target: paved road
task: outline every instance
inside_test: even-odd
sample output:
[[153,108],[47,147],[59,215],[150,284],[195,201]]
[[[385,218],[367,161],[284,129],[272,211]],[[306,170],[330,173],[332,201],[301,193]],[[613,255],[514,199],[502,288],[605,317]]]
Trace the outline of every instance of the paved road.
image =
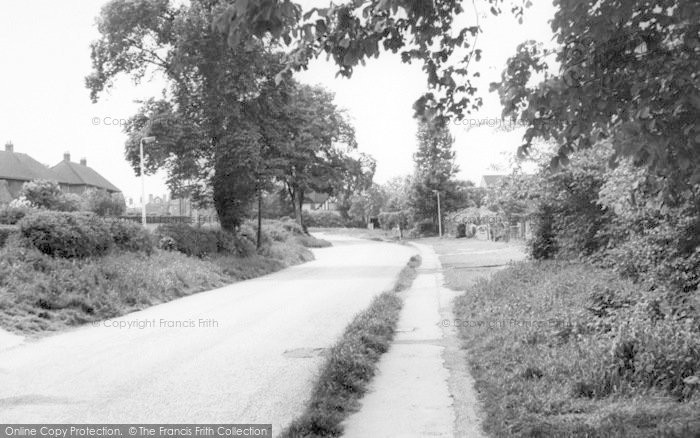
[[[410,247],[384,243],[331,237],[335,247],[315,250],[316,260],[272,275],[183,298],[92,327],[86,327],[48,337],[0,352],[0,422],[116,423],[272,423],[276,433],[302,410],[322,359],[319,349],[331,346],[355,314],[366,307],[374,296],[392,286],[397,274],[415,250]],[[143,325],[129,328],[114,327],[120,322]],[[164,324],[195,325],[191,327],[160,327]]]

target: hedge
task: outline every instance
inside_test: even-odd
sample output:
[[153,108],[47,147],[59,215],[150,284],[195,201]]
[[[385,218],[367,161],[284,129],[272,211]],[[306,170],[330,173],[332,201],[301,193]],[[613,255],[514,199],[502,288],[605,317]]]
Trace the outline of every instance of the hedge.
[[40,211],[24,217],[19,223],[20,236],[29,244],[45,254],[57,257],[68,258],[83,258],[104,255],[113,247],[114,243],[109,226],[105,221],[91,214],[85,213],[75,213],[48,211]]

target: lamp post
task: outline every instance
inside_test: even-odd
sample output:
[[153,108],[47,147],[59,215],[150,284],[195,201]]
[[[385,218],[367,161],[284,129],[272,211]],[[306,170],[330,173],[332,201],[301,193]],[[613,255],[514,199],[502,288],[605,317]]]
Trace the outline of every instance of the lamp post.
[[156,141],[156,137],[152,136],[144,137],[140,140],[140,171],[142,190],[142,224],[145,229],[147,224],[146,207],[145,183],[144,168],[144,144],[152,143]]
[[442,222],[441,217],[440,196],[440,192],[437,190],[433,190],[431,191],[437,195],[437,203],[438,219],[439,233],[439,237],[442,237]]

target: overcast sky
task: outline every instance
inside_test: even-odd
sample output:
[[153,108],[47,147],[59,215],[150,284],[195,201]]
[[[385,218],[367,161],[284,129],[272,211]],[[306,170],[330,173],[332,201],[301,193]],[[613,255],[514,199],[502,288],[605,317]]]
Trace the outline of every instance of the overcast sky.
[[[90,165],[123,191],[127,198],[140,199],[140,183],[123,157],[125,136],[119,123],[132,115],[138,105],[133,101],[159,95],[164,85],[156,80],[135,85],[125,77],[95,105],[90,102],[84,79],[91,69],[89,43],[98,37],[94,20],[105,0],[3,0],[0,4],[0,144],[12,140],[16,152],[23,152],[50,166],[61,160],[64,152],[71,152],[73,162],[85,157]],[[384,54],[363,68],[358,68],[351,79],[335,78],[335,68],[324,59],[313,62],[309,70],[297,76],[303,82],[322,85],[336,93],[337,103],[348,111],[356,129],[360,150],[374,156],[378,163],[376,177],[378,183],[412,171],[412,153],[416,147],[412,104],[425,89],[425,78],[419,66],[402,64],[396,55]],[[471,67],[481,72],[481,95],[485,102],[484,109],[470,117],[477,120],[489,119],[491,124],[500,119],[501,109],[496,93],[488,93],[488,83],[499,80],[505,62],[519,43],[529,39],[549,42],[552,33],[548,22],[554,14],[550,0],[541,0],[527,11],[522,26],[508,13],[495,18],[476,0],[483,32],[479,37],[478,46],[483,52],[482,60]],[[452,125],[460,177],[477,182],[483,174],[498,173],[490,169],[494,164],[503,166],[521,142],[522,130],[507,133],[495,132],[489,126],[468,130],[463,126]],[[161,176],[147,177],[147,192],[157,194],[166,192]],[[467,14],[473,20],[472,3],[464,1]],[[323,0],[311,0],[301,4],[325,4]]]

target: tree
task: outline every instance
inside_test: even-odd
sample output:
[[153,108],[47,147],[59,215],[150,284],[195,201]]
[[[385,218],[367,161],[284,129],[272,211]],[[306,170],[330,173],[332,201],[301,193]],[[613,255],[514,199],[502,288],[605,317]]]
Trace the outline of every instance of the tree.
[[287,104],[283,108],[283,115],[277,119],[279,124],[278,131],[282,131],[286,140],[276,142],[272,150],[278,164],[275,175],[285,186],[293,206],[297,222],[304,228],[302,210],[305,193],[312,191],[331,194],[347,177],[356,163],[347,155],[347,151],[356,148],[354,129],[347,121],[344,113],[337,108],[333,102],[334,95],[322,88],[305,85],[296,85]]
[[261,117],[273,100],[283,98],[284,87],[274,85],[274,76],[281,70],[280,55],[274,54],[263,42],[247,40],[234,47],[228,46],[225,36],[211,28],[211,22],[224,6],[223,1],[195,0],[182,7],[167,0],[111,0],[102,10],[97,24],[102,38],[92,43],[93,72],[85,79],[94,102],[120,74],[129,74],[137,82],[147,73],[156,72],[164,76],[170,86],[162,99],[146,101],[127,126],[126,155],[137,172],[139,143],[144,136],[155,135],[158,141],[146,148],[146,171],[151,172],[164,167],[169,173],[168,183],[173,194],[188,192],[200,203],[214,203],[224,228],[232,230],[238,226],[262,184],[263,179],[269,177],[263,166],[266,146],[260,123]]
[[333,194],[336,199],[338,211],[344,219],[351,219],[350,210],[353,204],[353,200],[356,196],[370,191],[373,187],[373,179],[376,167],[376,161],[368,154],[361,153],[357,156],[347,155],[343,167],[343,173],[334,185],[333,190]]
[[[351,77],[354,68],[370,58],[379,56],[381,49],[400,54],[403,62],[422,61],[430,90],[415,102],[416,114],[430,118],[436,115],[455,115],[460,118],[466,113],[481,106],[481,98],[473,98],[477,90],[471,82],[469,68],[471,60],[480,60],[481,51],[474,46],[479,33],[478,12],[474,3],[473,11],[476,21],[475,25],[459,28],[455,26],[455,16],[466,13],[461,0],[356,0],[351,2],[331,3],[327,8],[314,8],[303,14],[301,4],[288,0],[269,0],[263,1],[235,0],[217,16],[214,25],[227,35],[229,42],[233,47],[252,37],[259,39],[271,38],[291,47],[285,72],[306,68],[309,60],[324,53],[338,65],[340,75]],[[520,19],[524,9],[531,4],[529,0],[522,0],[522,6],[511,1],[511,11]],[[488,0],[491,14],[500,14],[503,0]]]
[[126,209],[126,203],[122,193],[117,193],[109,194],[106,190],[98,189],[88,189],[83,193],[82,198],[83,209],[94,213],[100,216],[118,216],[123,214]]
[[370,188],[354,195],[350,199],[350,207],[348,213],[348,217],[366,227],[372,217],[378,217],[382,208],[386,204],[387,196],[382,187],[374,183]]
[[[499,84],[492,84],[498,90],[504,107],[504,114],[529,125],[520,152],[526,154],[535,138],[553,139],[558,146],[558,154],[551,160],[554,166],[568,163],[568,156],[577,150],[589,148],[601,139],[611,139],[614,153],[611,159],[617,162],[619,157],[630,157],[636,165],[647,167],[654,174],[673,183],[665,187],[666,202],[679,203],[692,185],[700,183],[700,78],[700,5],[696,0],[668,1],[664,0],[560,1],[552,25],[559,46],[550,49],[534,41],[523,43],[509,61]],[[550,71],[547,57],[553,55],[561,67],[558,72]]]
[[455,198],[457,198],[457,184],[453,177],[459,171],[454,161],[455,154],[451,147],[454,141],[447,128],[421,122],[417,134],[418,150],[414,155],[415,168],[414,177],[409,196],[409,203],[413,210],[416,221],[430,220],[436,226],[438,222],[437,213],[437,198],[436,191],[440,193],[442,205],[447,210],[454,205]]

